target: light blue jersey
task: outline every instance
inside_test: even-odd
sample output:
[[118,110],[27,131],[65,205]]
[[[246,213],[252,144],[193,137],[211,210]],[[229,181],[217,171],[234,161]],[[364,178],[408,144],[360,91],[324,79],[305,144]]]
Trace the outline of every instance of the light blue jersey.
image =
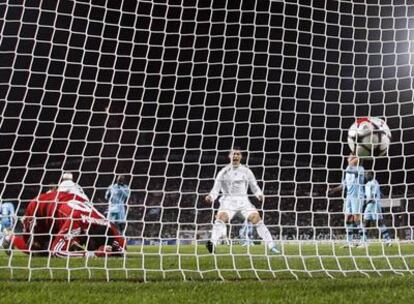
[[15,221],[15,211],[14,206],[12,203],[6,202],[1,204],[1,223],[2,229],[0,230],[7,229],[12,229]]
[[365,193],[367,205],[365,209],[364,216],[365,220],[373,220],[382,219],[381,196],[380,186],[378,182],[374,179],[366,183],[365,188]]
[[364,168],[361,166],[348,166],[345,171],[345,176],[343,180],[342,184],[346,189],[345,212],[348,214],[362,214],[362,208],[365,196],[364,181]]
[[12,203],[6,202],[4,203],[0,203],[0,246],[2,246],[4,239],[7,230],[12,230],[14,226],[15,220],[15,211],[14,206]]
[[108,212],[108,216],[109,220],[117,222],[125,222],[126,218],[125,206],[126,206],[128,200],[130,195],[130,191],[128,186],[123,184],[113,184],[108,188],[106,192],[105,197],[108,201],[109,205]]

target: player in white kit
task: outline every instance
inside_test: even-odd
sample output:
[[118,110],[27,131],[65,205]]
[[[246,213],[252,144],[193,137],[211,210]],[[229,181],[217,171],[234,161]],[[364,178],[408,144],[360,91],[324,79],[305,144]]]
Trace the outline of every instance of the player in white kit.
[[271,234],[261,218],[259,213],[254,205],[250,201],[247,194],[249,185],[252,192],[260,202],[264,202],[264,196],[262,191],[258,185],[255,177],[252,171],[244,165],[241,164],[242,154],[240,150],[234,149],[229,154],[231,163],[220,170],[215,180],[214,186],[209,195],[204,198],[207,203],[213,203],[217,197],[221,194],[220,202],[220,206],[213,226],[211,238],[206,245],[209,252],[213,253],[218,243],[219,239],[227,235],[227,230],[226,223],[230,221],[236,213],[240,212],[242,216],[253,224],[256,229],[258,234],[265,242],[270,253],[280,253],[276,246]]

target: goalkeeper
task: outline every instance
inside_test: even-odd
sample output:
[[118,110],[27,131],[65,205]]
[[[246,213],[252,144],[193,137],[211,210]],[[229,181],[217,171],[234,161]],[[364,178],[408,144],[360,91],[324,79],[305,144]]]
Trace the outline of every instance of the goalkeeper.
[[236,213],[240,212],[242,216],[253,224],[258,234],[265,242],[270,253],[280,253],[276,246],[268,229],[261,218],[255,206],[249,200],[247,193],[249,187],[259,201],[264,202],[264,196],[261,190],[257,184],[256,178],[251,170],[245,166],[241,164],[242,156],[241,150],[233,149],[229,155],[231,163],[223,168],[218,174],[215,180],[214,186],[209,195],[204,198],[207,203],[213,203],[221,191],[220,205],[212,230],[211,240],[207,242],[206,246],[209,252],[213,253],[218,243],[219,239],[227,235],[227,230],[226,223],[230,221],[234,217]]
[[8,249],[14,248],[28,254],[32,253],[38,255],[48,255],[65,258],[74,257],[113,256],[123,256],[126,245],[125,241],[118,229],[84,199],[83,192],[78,192],[76,188],[68,188],[66,193],[58,190],[52,190],[40,195],[32,200],[27,207],[22,221],[23,227],[23,233],[20,235],[11,235],[3,244],[3,248]]
[[366,172],[366,183],[365,188],[366,204],[364,214],[364,221],[365,227],[376,226],[378,225],[380,232],[384,239],[387,246],[391,246],[391,238],[388,230],[386,226],[383,221],[381,202],[381,195],[380,186],[377,180],[376,180],[372,171]]

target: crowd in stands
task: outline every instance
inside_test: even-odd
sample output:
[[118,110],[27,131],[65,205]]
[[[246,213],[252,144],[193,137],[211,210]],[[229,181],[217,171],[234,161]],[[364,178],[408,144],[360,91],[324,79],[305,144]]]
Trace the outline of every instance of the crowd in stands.
[[[205,179],[172,177],[141,178],[138,176],[130,183],[131,193],[126,207],[127,221],[125,233],[128,238],[177,238],[180,230],[188,230],[209,231],[214,220],[215,209],[219,206],[217,202],[212,206],[203,202],[203,198],[211,188],[214,180],[210,177]],[[291,239],[334,238],[345,233],[344,226],[343,201],[341,197],[328,198],[326,194],[326,183],[320,182],[306,183],[282,182],[276,182],[276,177],[265,176],[269,181],[262,185],[266,198],[265,203],[259,203],[253,196],[251,200],[262,214],[265,222],[276,239],[284,238]],[[86,193],[99,211],[106,214],[108,207],[108,203],[104,196],[105,188],[83,187]],[[231,224],[235,227],[230,230],[232,234],[237,235],[237,231],[242,222],[236,220]],[[23,214],[26,203],[15,204],[18,216]],[[386,222],[393,222],[393,226],[398,224],[389,212],[385,217]]]

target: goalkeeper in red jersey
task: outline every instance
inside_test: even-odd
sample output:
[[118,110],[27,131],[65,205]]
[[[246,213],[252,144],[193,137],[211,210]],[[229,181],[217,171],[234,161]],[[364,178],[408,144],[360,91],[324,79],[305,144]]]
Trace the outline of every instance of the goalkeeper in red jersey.
[[104,256],[123,256],[126,248],[126,242],[115,225],[111,223],[85,199],[85,197],[77,194],[76,191],[68,192],[64,192],[57,190],[52,190],[37,197],[30,202],[26,209],[23,221],[23,233],[20,235],[12,235],[9,239],[7,246],[14,249],[18,249],[25,253],[30,253],[40,255],[49,255],[57,257],[81,257]]

